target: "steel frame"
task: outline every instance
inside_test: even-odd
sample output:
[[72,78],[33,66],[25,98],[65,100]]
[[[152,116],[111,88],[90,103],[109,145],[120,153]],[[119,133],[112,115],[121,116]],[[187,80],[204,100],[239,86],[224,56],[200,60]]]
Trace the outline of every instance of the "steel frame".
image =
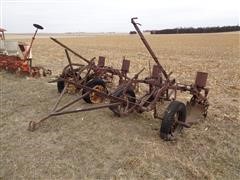
[[[177,99],[177,92],[189,92],[192,96],[191,100],[187,102],[188,110],[196,106],[199,107],[201,112],[204,117],[206,117],[209,104],[207,98],[209,90],[206,86],[207,78],[208,74],[203,72],[198,72],[194,83],[189,85],[178,83],[177,84],[175,79],[171,79],[171,73],[168,74],[161,65],[157,57],[154,53],[147,41],[140,30],[138,26],[139,24],[134,21],[138,18],[132,18],[131,22],[135,28],[145,46],[155,62],[156,63],[153,67],[151,76],[143,79],[139,79],[139,74],[143,72],[144,68],[136,74],[132,78],[126,77],[126,81],[120,84],[114,91],[110,93],[106,93],[100,92],[94,89],[89,87],[85,84],[80,81],[76,80],[75,76],[71,79],[65,79],[60,77],[58,80],[63,80],[68,83],[73,84],[80,89],[87,89],[88,92],[68,103],[59,108],[58,106],[63,96],[66,91],[66,85],[55,105],[50,113],[39,121],[38,122],[32,121],[29,124],[29,130],[33,131],[44,121],[53,116],[57,116],[72,113],[94,110],[104,108],[108,108],[114,112],[118,111],[118,116],[126,115],[135,111],[139,113],[150,111],[154,111],[154,117],[159,118],[156,111],[157,109],[156,105],[160,101],[173,101]],[[79,101],[93,91],[97,93],[100,96],[104,97],[110,101],[99,105],[92,105],[88,107],[71,110],[65,110],[70,106]],[[133,97],[128,98],[129,96],[127,92],[134,89],[133,86],[137,84],[147,84],[149,87],[149,91],[141,97]],[[71,70],[73,71],[72,63],[70,59],[68,54],[68,50],[70,51],[89,64],[83,68],[88,68],[89,65],[93,70],[99,68],[92,63],[94,58],[89,61],[79,55],[66,46],[62,44],[65,50]],[[190,121],[184,122],[180,121],[176,121],[177,124],[186,127],[190,127],[192,122]],[[119,110],[119,107],[123,107],[123,109]],[[56,42],[56,38],[52,40]]]
[[[94,57],[90,60],[82,56],[73,50],[69,47],[58,40],[55,38],[51,37],[49,38],[65,49],[65,53],[68,61],[68,65],[64,68],[61,75],[56,79],[49,82],[50,83],[61,81],[68,81],[72,78],[74,80],[75,84],[80,83],[85,83],[91,79],[95,77],[98,77],[102,79],[106,82],[112,82],[113,79],[116,75],[119,79],[119,83],[121,83],[129,79],[128,75],[130,63],[130,61],[124,58],[122,64],[122,68],[118,69],[111,67],[105,65],[105,57],[101,56],[99,56],[98,64],[95,63],[95,57]],[[69,52],[70,52],[85,62],[85,64],[73,63],[70,57]],[[87,73],[83,75],[85,77],[81,77],[81,76],[84,70]],[[74,68],[74,66],[76,67],[78,68]]]

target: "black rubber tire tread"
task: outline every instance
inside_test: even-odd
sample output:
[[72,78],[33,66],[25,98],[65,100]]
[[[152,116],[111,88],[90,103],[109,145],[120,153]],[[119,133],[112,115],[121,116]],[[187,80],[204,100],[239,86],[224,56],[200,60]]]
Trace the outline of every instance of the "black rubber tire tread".
[[[137,102],[136,101],[136,97],[135,93],[132,89],[128,89],[126,92],[126,94],[130,95],[127,97],[129,97],[129,101],[133,103]],[[118,110],[118,106],[112,106],[108,108],[115,114],[115,115],[120,116],[120,114]],[[123,91],[119,91],[121,92],[117,92],[119,93],[114,96],[118,97],[121,97],[123,93]],[[113,103],[116,101],[111,101],[111,103]]]
[[[62,75],[66,75],[65,74],[68,68],[69,71],[70,69],[70,65],[69,64],[63,68]],[[73,66],[83,67],[85,65],[74,63],[72,63],[72,67]],[[75,67],[74,69],[76,69]]]
[[[186,120],[187,112],[185,104],[181,102],[177,101],[172,101],[169,105],[166,110],[161,124],[160,133],[160,137],[163,139],[168,141],[172,139],[168,137],[170,137],[172,136],[171,132],[171,128],[173,125],[174,121],[174,117],[176,113],[179,113],[178,120],[181,121],[185,122]],[[177,125],[180,130],[183,128],[181,125]]]
[[[106,85],[104,81],[103,80],[99,78],[94,78],[96,79],[93,79],[87,82],[85,86],[92,88],[97,85],[100,85],[104,87],[106,91],[107,94],[107,92]],[[83,98],[84,101],[88,103],[92,104],[92,102],[90,98],[90,94],[89,94]],[[89,91],[85,88],[83,88],[82,93],[82,95],[86,93],[87,92]]]
[[65,84],[64,80],[60,80],[62,81],[57,81],[57,88],[59,93],[61,93],[63,90],[65,86]]

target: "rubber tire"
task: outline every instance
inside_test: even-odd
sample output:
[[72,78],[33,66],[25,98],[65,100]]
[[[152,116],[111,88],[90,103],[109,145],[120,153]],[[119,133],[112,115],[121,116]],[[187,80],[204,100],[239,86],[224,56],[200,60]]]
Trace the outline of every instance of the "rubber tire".
[[[128,89],[126,92],[126,94],[128,94],[130,96],[129,99],[130,102],[135,103],[136,101],[136,96],[133,90],[132,89]],[[117,108],[119,107],[117,106],[112,106],[108,108],[116,115],[120,117],[121,116]],[[114,96],[118,97],[121,97],[123,93],[123,91],[120,92]],[[114,101],[110,102],[112,103],[116,102]]]
[[[101,79],[100,78],[96,78],[94,79],[93,79],[87,82],[85,86],[92,88],[97,85],[100,85],[104,87],[107,94],[107,91],[108,93],[105,82]],[[84,101],[88,103],[92,104],[92,102],[90,98],[90,94],[89,94],[83,98]],[[85,88],[83,88],[82,92],[82,96],[83,95],[89,91]]]
[[[160,137],[165,140],[167,141],[172,140],[171,128],[173,125],[174,121],[174,117],[176,113],[179,113],[178,120],[181,121],[185,122],[186,121],[187,113],[186,106],[184,103],[177,101],[172,101],[169,105],[166,110],[161,124],[160,133]],[[179,129],[177,130],[181,131],[183,127],[184,126],[178,125],[177,125]]]
[[57,88],[59,93],[61,93],[63,90],[65,86],[65,84],[64,80],[60,80],[62,81],[57,81]]

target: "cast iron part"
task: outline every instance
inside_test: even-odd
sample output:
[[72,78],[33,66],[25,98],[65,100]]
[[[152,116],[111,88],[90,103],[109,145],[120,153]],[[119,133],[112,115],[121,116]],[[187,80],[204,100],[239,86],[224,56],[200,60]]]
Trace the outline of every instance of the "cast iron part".
[[[72,49],[55,38],[51,37],[50,39],[65,49],[66,56],[68,61],[68,65],[64,67],[63,71],[62,72],[57,79],[49,82],[57,82],[58,92],[62,92],[65,86],[68,86],[66,92],[70,93],[74,93],[79,92],[82,88],[83,87],[78,87],[74,84],[81,84],[86,85],[88,82],[97,78],[101,79],[106,83],[110,83],[113,81],[114,77],[118,77],[119,81],[119,83],[122,83],[128,79],[129,79],[128,74],[130,65],[130,61],[124,58],[122,62],[122,68],[118,69],[108,66],[105,65],[105,57],[101,56],[100,55],[97,63],[95,63],[95,57],[94,57],[90,60],[89,60],[78,53],[76,52]],[[72,52],[71,53],[79,58],[84,61],[83,64],[75,63],[73,63],[68,52]],[[68,83],[68,81],[74,81],[74,83]]]
[[[207,98],[209,90],[206,86],[208,73],[202,72],[198,72],[194,83],[189,85],[185,84],[177,83],[175,79],[170,77],[171,73],[168,74],[164,69],[142,33],[138,27],[139,24],[134,21],[138,18],[132,18],[131,21],[142,41],[155,62],[150,75],[142,79],[139,79],[139,74],[145,70],[143,68],[131,78],[126,78],[124,82],[120,83],[118,87],[111,92],[103,92],[88,86],[85,82],[84,84],[82,79],[87,79],[88,75],[81,79],[81,81],[78,80],[78,74],[72,73],[72,78],[61,77],[57,80],[62,80],[69,84],[73,84],[76,88],[85,90],[83,94],[74,100],[60,107],[58,107],[61,100],[68,86],[64,87],[58,100],[52,110],[48,115],[37,122],[33,121],[29,122],[29,130],[34,131],[42,122],[51,117],[65,114],[74,113],[85,111],[90,111],[103,108],[109,108],[112,112],[118,116],[124,116],[134,112],[142,113],[151,111],[154,113],[154,117],[162,120],[159,134],[162,139],[167,140],[174,140],[183,127],[187,128],[191,127],[191,124],[197,122],[200,116],[206,117],[209,104]],[[83,107],[72,110],[65,110],[88,95],[92,92],[108,100],[99,105],[92,105],[87,107]],[[187,92],[192,95],[191,99],[185,103],[177,101],[177,92]],[[150,89],[144,95],[134,93],[134,85],[138,85],[146,84]],[[100,59],[97,67],[93,62],[94,57],[88,64],[87,66],[83,66],[81,70],[85,68],[92,70],[102,67],[104,67],[103,58]],[[160,117],[157,112],[157,104],[161,104],[164,102],[169,102],[169,105],[165,112],[163,117]],[[71,62],[69,59],[69,67],[71,67]],[[65,45],[64,48],[70,50]],[[198,115],[194,117],[196,111]],[[74,69],[70,69],[74,72]]]

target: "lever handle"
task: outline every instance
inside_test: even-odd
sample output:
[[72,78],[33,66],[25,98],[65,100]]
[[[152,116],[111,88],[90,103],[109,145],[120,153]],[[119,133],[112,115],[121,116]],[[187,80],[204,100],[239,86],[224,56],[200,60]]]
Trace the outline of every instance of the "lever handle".
[[137,23],[133,20],[138,19],[138,17],[134,17],[132,18],[131,19],[131,23],[134,24],[141,26],[141,24],[139,23]]

